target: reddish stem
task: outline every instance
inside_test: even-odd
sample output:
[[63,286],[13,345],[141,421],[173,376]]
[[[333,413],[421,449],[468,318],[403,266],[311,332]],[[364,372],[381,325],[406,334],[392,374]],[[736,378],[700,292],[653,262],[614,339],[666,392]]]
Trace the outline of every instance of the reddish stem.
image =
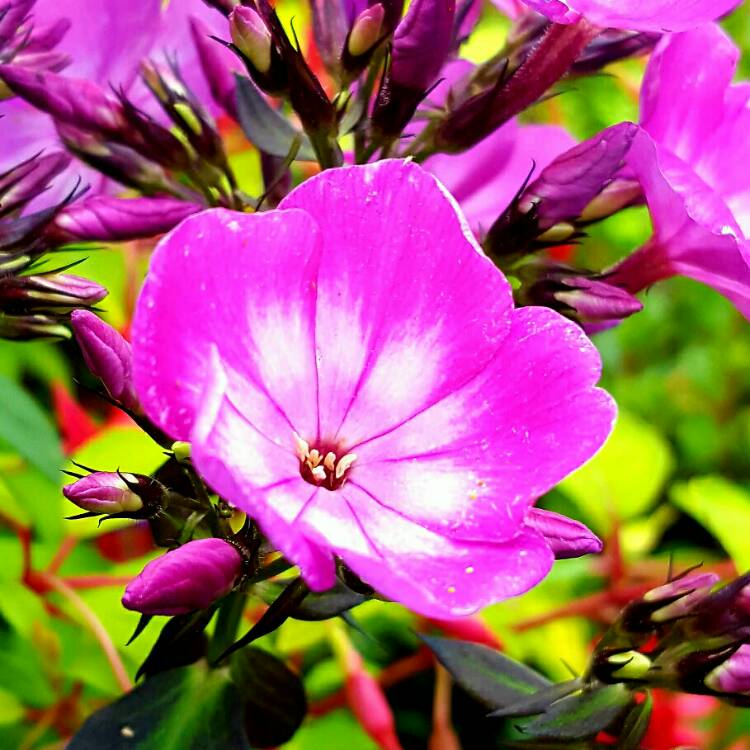
[[62,541],[52,560],[45,571],[51,575],[56,575],[61,567],[69,556],[78,543],[78,539],[76,537],[66,536]]

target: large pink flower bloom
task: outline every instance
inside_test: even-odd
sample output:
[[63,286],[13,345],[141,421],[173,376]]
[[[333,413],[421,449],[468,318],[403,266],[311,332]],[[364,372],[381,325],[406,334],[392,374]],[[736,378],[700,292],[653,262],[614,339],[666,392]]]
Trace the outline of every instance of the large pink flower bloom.
[[595,387],[601,368],[597,352],[579,328],[547,308],[514,309],[509,284],[478,248],[456,204],[436,180],[414,163],[394,160],[327,171],[296,188],[274,212],[248,215],[213,209],[185,221],[159,244],[137,307],[133,330],[134,380],[147,414],[174,439],[191,441],[193,463],[214,490],[253,517],[276,546],[298,565],[311,588],[322,591],[335,583],[334,555],[381,592],[428,616],[458,616],[529,589],[546,574],[554,557],[544,535],[526,520],[533,501],[596,452],[610,431],[615,409],[609,395]]
[[583,16],[598,26],[658,32],[670,32],[683,31],[717,19],[734,9],[741,0],[523,0],[527,5],[557,23],[573,23]]
[[750,317],[750,254],[747,247],[750,236],[750,179],[746,165],[750,156],[750,83],[732,85],[739,53],[732,41],[714,24],[670,37],[660,42],[648,66],[642,92],[642,132],[636,138],[627,161],[642,183],[654,224],[654,237],[642,248],[618,265],[609,280],[635,293],[661,279],[680,274],[709,285],[729,298],[746,317]]

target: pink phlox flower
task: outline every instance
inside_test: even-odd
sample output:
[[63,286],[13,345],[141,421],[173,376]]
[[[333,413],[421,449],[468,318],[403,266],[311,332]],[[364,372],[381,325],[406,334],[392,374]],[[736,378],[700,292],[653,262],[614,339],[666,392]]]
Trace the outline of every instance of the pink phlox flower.
[[186,220],[159,243],[137,307],[133,328],[133,370],[136,389],[146,412],[172,438],[192,442],[192,461],[213,490],[255,519],[272,543],[298,565],[310,587],[320,591],[334,585],[336,556],[382,594],[430,617],[460,616],[533,587],[549,570],[554,554],[543,533],[525,521],[534,500],[593,455],[609,434],[616,410],[610,396],[595,386],[600,374],[600,356],[580,328],[547,308],[514,309],[510,285],[478,247],[453,197],[421,167],[408,161],[388,160],[372,164],[328,170],[297,187],[274,211],[249,215],[216,208]]

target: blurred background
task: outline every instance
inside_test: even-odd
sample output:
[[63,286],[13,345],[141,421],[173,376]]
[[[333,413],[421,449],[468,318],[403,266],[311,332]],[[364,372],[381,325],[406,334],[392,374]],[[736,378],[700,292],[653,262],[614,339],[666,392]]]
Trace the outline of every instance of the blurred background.
[[[580,518],[608,542],[600,558],[558,562],[548,580],[527,595],[486,610],[481,617],[488,630],[479,639],[499,641],[507,652],[559,680],[585,668],[593,641],[624,603],[665,579],[670,565],[679,570],[701,563],[727,577],[750,569],[750,340],[747,324],[724,298],[693,282],[680,279],[660,285],[646,295],[644,311],[595,339],[604,359],[604,383],[620,405],[620,419],[611,440],[596,458],[542,501],[543,506]],[[87,715],[118,696],[148,652],[159,630],[154,626],[126,648],[139,617],[118,604],[124,585],[154,554],[148,529],[131,523],[63,520],[74,512],[59,492],[72,461],[103,471],[153,472],[164,459],[159,447],[89,391],[94,384],[82,364],[76,344],[17,344],[0,341],[0,749],[61,748]],[[434,724],[435,669],[414,632],[440,630],[439,624],[422,622],[395,604],[371,602],[355,610],[350,637],[387,693],[404,748],[427,748]],[[370,750],[376,747],[347,706],[342,691],[343,676],[332,647],[332,629],[325,624],[290,621],[260,644],[286,657],[303,673],[312,713],[288,750]],[[532,119],[563,124],[581,140],[620,120],[636,120],[643,60],[617,64],[602,75],[562,85],[562,93],[526,114]],[[720,750],[750,748],[750,714],[702,697],[679,697],[659,693],[646,748],[659,750],[684,746]],[[105,319],[125,332],[150,247],[132,245],[71,251],[70,260],[87,257],[81,271],[111,290],[101,305]],[[650,232],[646,210],[632,209],[600,225],[580,246],[558,249],[561,259],[582,254],[590,267],[604,267],[638,245]],[[457,689],[453,691],[453,722],[464,749],[504,747],[481,706]],[[259,159],[239,131],[224,127],[236,171],[249,195],[260,193]],[[500,46],[508,22],[488,4],[480,28],[463,53],[476,62],[486,58]],[[750,10],[745,5],[724,25],[746,52],[750,51]],[[281,0],[279,10],[293,20],[303,45],[310,32],[305,4]],[[744,76],[750,76],[749,54],[740,66]],[[117,674],[120,660],[127,674]]]

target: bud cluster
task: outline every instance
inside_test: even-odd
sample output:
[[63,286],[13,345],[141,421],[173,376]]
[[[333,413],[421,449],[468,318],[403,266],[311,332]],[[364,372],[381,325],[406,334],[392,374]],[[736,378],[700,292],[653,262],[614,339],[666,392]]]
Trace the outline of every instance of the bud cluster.
[[619,618],[597,647],[591,669],[592,676],[604,682],[626,682],[645,687],[664,687],[696,694],[714,695],[739,705],[750,705],[750,573],[716,589],[720,578],[712,573],[696,574],[688,573],[648,592],[643,598],[628,605]]
[[33,72],[17,65],[0,65],[0,78],[12,92],[53,118],[59,135],[66,147],[82,161],[125,186],[137,189],[145,195],[168,195],[192,205],[242,207],[245,201],[237,186],[214,122],[205,109],[198,103],[180,77],[176,64],[161,66],[146,61],[142,67],[142,79],[173,127],[162,125],[159,119],[134,103],[122,90],[111,94],[91,81],[70,78],[51,72]]

